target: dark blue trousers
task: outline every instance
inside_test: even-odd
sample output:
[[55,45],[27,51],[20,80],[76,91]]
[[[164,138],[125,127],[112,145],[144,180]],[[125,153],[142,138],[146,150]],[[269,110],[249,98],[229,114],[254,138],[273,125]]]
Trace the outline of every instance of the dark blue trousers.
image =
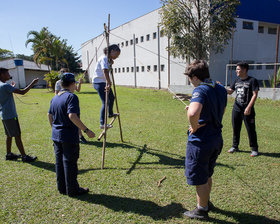
[[[98,93],[102,102],[102,105],[100,115],[100,125],[104,125],[105,111],[105,100],[106,96],[105,91],[106,83],[93,83],[93,87],[97,90]],[[115,98],[113,92],[111,88],[108,95],[108,113],[110,115],[108,116],[113,115],[113,111],[114,99]]]
[[77,163],[79,156],[79,144],[67,143],[63,143],[55,142],[54,140],[54,148],[56,160],[55,169],[56,167],[57,185],[58,191],[63,194],[75,194],[79,189],[79,185],[77,181],[78,168]]

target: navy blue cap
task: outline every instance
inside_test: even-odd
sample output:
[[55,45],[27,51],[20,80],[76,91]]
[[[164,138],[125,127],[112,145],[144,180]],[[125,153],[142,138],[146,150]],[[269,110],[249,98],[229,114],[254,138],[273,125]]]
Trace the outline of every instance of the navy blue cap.
[[73,73],[64,73],[60,75],[60,79],[63,81],[71,83],[69,82],[76,82],[75,77]]

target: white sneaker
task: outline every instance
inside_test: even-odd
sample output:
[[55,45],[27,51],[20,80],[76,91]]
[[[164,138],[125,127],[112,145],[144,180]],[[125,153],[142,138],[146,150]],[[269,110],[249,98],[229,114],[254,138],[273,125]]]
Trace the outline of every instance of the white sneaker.
[[[114,127],[111,125],[111,124],[107,124],[107,129]],[[104,129],[104,125],[100,125],[100,129]]]
[[249,156],[253,157],[258,156],[258,152],[256,151],[252,151],[251,155]]

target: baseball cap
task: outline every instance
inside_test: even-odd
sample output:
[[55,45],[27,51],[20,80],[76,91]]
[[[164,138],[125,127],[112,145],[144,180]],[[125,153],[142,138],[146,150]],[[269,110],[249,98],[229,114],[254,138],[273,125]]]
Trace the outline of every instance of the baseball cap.
[[75,77],[73,73],[64,73],[60,75],[60,78],[62,81],[71,83],[72,82],[76,82]]

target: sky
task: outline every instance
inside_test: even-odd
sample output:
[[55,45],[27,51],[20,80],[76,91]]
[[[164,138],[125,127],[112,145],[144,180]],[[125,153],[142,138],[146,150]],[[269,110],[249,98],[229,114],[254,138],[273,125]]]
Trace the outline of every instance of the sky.
[[27,33],[33,30],[38,32],[44,27],[48,27],[48,30],[55,35],[67,40],[68,45],[72,45],[75,51],[81,54],[80,50],[81,44],[103,33],[104,29],[104,23],[108,24],[108,14],[110,14],[110,25],[111,29],[130,21],[161,7],[161,0],[108,0],[104,1],[98,0],[50,0],[46,1],[30,0],[0,0],[0,48],[12,51],[16,54],[22,54],[29,55],[33,54],[30,43],[26,48],[25,43],[27,39]]

